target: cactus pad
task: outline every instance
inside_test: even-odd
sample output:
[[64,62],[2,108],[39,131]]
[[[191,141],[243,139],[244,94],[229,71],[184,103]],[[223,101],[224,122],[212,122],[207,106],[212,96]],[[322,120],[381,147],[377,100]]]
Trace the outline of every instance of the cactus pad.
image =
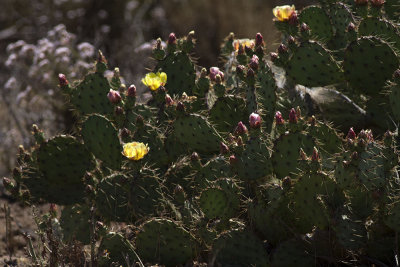
[[156,67],[156,70],[161,70],[167,74],[167,83],[165,87],[171,96],[176,94],[181,96],[184,91],[187,95],[192,95],[192,91],[195,85],[195,81],[196,77],[194,66],[189,57],[186,53],[182,52],[174,52],[166,57],[164,60],[160,61]]
[[383,92],[379,89],[383,87],[387,79],[391,78],[394,71],[398,68],[399,62],[395,53],[387,43],[375,37],[362,37],[349,45],[346,50],[345,54],[343,67],[345,71],[345,75],[348,81],[353,88],[370,95],[377,95]]
[[232,230],[221,235],[215,242],[213,246],[213,252],[216,257],[216,263],[221,264],[225,266],[269,266],[269,256],[267,252],[264,248],[262,241],[257,238],[253,233],[247,230]]
[[333,35],[333,32],[329,16],[326,13],[322,8],[315,6],[310,6],[303,9],[299,16],[299,22],[304,23],[308,25],[311,31],[311,35],[317,39],[317,40],[326,41],[331,39]]
[[96,201],[96,205],[99,212],[103,217],[107,221],[119,221],[124,222],[129,221],[130,214],[126,211],[129,209],[128,203],[130,195],[129,194],[129,187],[128,178],[122,175],[118,174],[113,174],[113,175],[106,177],[98,184],[97,188]]
[[209,113],[210,121],[214,123],[216,129],[221,132],[231,132],[239,121],[245,121],[247,118],[247,114],[245,111],[246,104],[243,98],[234,96],[225,96],[217,99]]
[[299,152],[301,147],[304,150],[306,154],[311,155],[314,145],[314,141],[311,135],[307,135],[300,133],[291,133],[282,135],[279,139],[275,141],[273,152],[271,159],[273,168],[275,173],[279,179],[283,179],[286,176],[294,172],[297,172],[297,163],[300,155]]
[[109,266],[113,263],[117,263],[118,266],[126,264],[127,260],[131,263],[138,261],[135,253],[134,248],[130,242],[125,238],[121,234],[113,232],[109,232],[101,241],[99,248],[98,248],[100,256],[99,259],[99,266]]
[[175,266],[186,263],[188,261],[194,258],[194,255],[196,244],[195,240],[189,232],[179,225],[171,220],[165,219],[151,219],[143,224],[140,228],[142,229],[137,235],[136,240],[136,244],[138,255],[140,255],[145,262],[159,263],[168,266]]
[[390,44],[398,50],[400,49],[400,33],[396,26],[390,22],[386,20],[372,17],[369,17],[362,20],[359,25],[358,32],[359,36],[375,36],[381,38]]
[[84,205],[74,205],[72,206],[67,206],[63,208],[60,219],[60,224],[62,228],[63,232],[63,239],[69,242],[74,241],[72,240],[77,240],[81,242],[85,245],[90,244],[90,226],[89,222],[90,218],[90,211],[88,206]]
[[109,100],[108,101],[107,95],[111,87],[108,81],[102,74],[98,73],[93,73],[87,75],[83,81],[72,91],[71,102],[77,109],[81,114],[85,115],[93,113],[99,113],[105,115],[112,114],[113,110],[113,106]]
[[289,76],[293,79],[295,83],[310,87],[324,86],[334,84],[341,81],[342,77],[342,73],[337,63],[336,62],[325,48],[316,42],[303,42],[294,52],[293,55],[289,61],[286,69]]
[[193,114],[178,118],[174,123],[175,135],[178,139],[179,142],[185,145],[194,151],[197,151],[203,153],[210,153],[219,151],[220,142],[223,141],[221,137],[214,127],[210,124],[206,118],[202,116]]
[[82,133],[85,144],[88,148],[98,159],[102,160],[105,165],[113,169],[118,169],[121,167],[122,159],[122,147],[119,140],[118,136],[118,132],[111,122],[103,116],[97,115],[91,115],[84,123],[82,127]]

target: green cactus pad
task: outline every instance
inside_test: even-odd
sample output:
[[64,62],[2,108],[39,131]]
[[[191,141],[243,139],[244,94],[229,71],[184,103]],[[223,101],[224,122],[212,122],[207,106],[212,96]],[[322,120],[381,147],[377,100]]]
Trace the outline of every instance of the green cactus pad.
[[165,139],[164,135],[160,132],[158,128],[150,124],[146,124],[137,128],[134,134],[133,139],[144,143],[148,145],[150,149],[143,161],[158,168],[166,167],[168,164],[168,156],[164,148],[164,139]]
[[[42,192],[47,199],[53,199],[55,204],[71,204],[83,201],[85,185],[83,179],[85,172],[90,170],[94,167],[92,157],[83,144],[79,142],[73,137],[60,135],[53,138],[41,144],[37,152],[37,158],[39,169],[43,175],[30,180],[25,180],[33,187],[36,181],[43,186],[43,183],[48,184],[47,192]],[[50,188],[54,189],[51,192]]]
[[262,241],[257,238],[253,233],[248,230],[232,230],[227,232],[226,232],[216,239],[212,249],[215,258],[216,255],[216,265],[225,266],[269,266],[269,256],[263,245]]
[[99,113],[105,115],[112,114],[114,109],[112,103],[108,100],[107,95],[111,87],[108,81],[102,74],[98,73],[92,73],[87,75],[83,81],[72,91],[71,102],[83,116],[92,113]]
[[104,165],[113,169],[120,169],[122,161],[122,147],[119,140],[118,136],[118,132],[111,122],[103,116],[97,115],[91,115],[84,123],[82,127],[82,134],[85,144],[92,153],[99,159],[103,161]]
[[245,91],[246,89],[246,101],[247,115],[249,115],[254,112],[257,113],[259,113],[258,108],[257,97],[256,92],[256,88],[253,86],[247,85]]
[[339,137],[337,132],[329,125],[324,123],[318,122],[314,126],[310,126],[308,129],[309,134],[316,138],[316,142],[320,148],[321,148],[330,155],[340,152],[340,151],[342,144],[341,138]]
[[299,22],[307,24],[310,28],[311,34],[316,40],[326,41],[331,39],[333,35],[333,32],[329,16],[326,13],[322,8],[315,6],[310,6],[303,9],[299,15]]
[[257,100],[259,105],[262,110],[263,119],[266,125],[272,124],[274,117],[274,112],[276,111],[277,91],[277,85],[273,74],[270,67],[265,63],[257,73],[257,90],[256,88],[257,96]]
[[185,229],[172,220],[166,219],[159,219],[155,218],[146,222],[140,227],[141,231],[136,235],[136,242],[137,252],[144,262],[157,263],[167,266],[175,266],[186,263],[188,261],[194,258],[195,254],[196,242],[193,236]]
[[358,36],[375,36],[380,38],[390,44],[399,51],[400,49],[400,33],[398,29],[395,25],[388,21],[380,18],[369,17],[362,20],[358,28]]
[[362,37],[351,43],[347,48],[345,54],[343,67],[345,71],[346,78],[352,87],[363,93],[370,95],[377,95],[383,92],[381,89],[387,80],[392,77],[393,72],[398,68],[399,62],[397,56],[390,46],[385,42],[375,37]]
[[330,191],[333,187],[334,182],[327,176],[321,173],[314,173],[316,174],[302,175],[291,190],[291,198],[293,201],[293,207],[298,218],[297,222],[298,230],[305,233],[310,232],[315,225],[321,229],[326,228],[329,224],[329,216],[327,208],[323,200],[333,194]]
[[139,261],[135,253],[134,248],[130,242],[120,234],[113,232],[109,232],[101,241],[100,245],[98,249],[99,253],[99,266],[112,266],[111,263],[115,264],[115,263],[119,264],[116,266],[124,266],[127,262],[127,257],[130,264]]
[[307,267],[315,265],[315,261],[314,256],[310,251],[309,245],[305,242],[301,240],[292,239],[286,241],[282,243],[274,250],[272,255],[271,266],[282,267],[290,266]]
[[216,129],[220,132],[232,132],[239,121],[245,121],[247,118],[247,114],[245,111],[246,104],[243,98],[231,95],[228,95],[223,97],[218,98],[210,111],[209,116],[210,121],[214,124]]
[[199,200],[199,204],[203,212],[208,219],[213,219],[219,217],[219,218],[223,217],[223,218],[227,217],[228,218],[233,215],[228,208],[229,205],[227,197],[223,190],[216,188],[209,188],[202,192]]
[[231,169],[229,165],[229,164],[224,157],[216,157],[209,160],[195,175],[195,182],[197,186],[201,188],[205,188],[208,186],[209,182],[217,180],[220,178],[226,177],[230,177],[234,174],[231,173]]
[[132,132],[136,130],[136,121],[138,116],[142,117],[145,123],[153,123],[156,117],[156,109],[150,106],[145,105],[141,104],[136,104],[135,107],[126,114],[126,120],[127,120],[126,124],[126,128]]
[[390,105],[394,116],[395,122],[400,122],[400,86],[396,84],[392,84],[390,87],[390,91],[389,98]]
[[189,57],[186,53],[178,51],[168,55],[164,60],[160,61],[156,67],[156,70],[164,71],[167,75],[167,82],[165,86],[168,92],[171,96],[176,94],[181,96],[184,91],[187,95],[192,95],[192,91],[195,85],[196,74],[195,72],[194,65]]
[[346,249],[353,250],[355,251],[364,247],[367,241],[367,231],[365,225],[363,221],[358,221],[352,220],[348,215],[342,215],[336,221],[333,227],[337,241],[342,246]]
[[366,150],[361,153],[358,166],[359,172],[359,177],[361,184],[370,190],[382,188],[388,183],[385,173],[384,166],[386,160],[384,156],[381,155],[382,151],[378,144],[373,142],[369,144]]
[[239,165],[237,169],[239,177],[243,180],[256,180],[269,175],[272,174],[272,164],[271,164],[269,148],[267,143],[259,137],[253,137],[247,141],[245,145],[245,149],[240,156],[240,160],[238,163]]
[[119,174],[111,174],[113,175],[104,178],[97,186],[96,202],[96,206],[98,211],[106,221],[129,222],[130,213],[126,211],[130,208],[128,202],[130,196],[129,191],[129,187],[128,178],[123,175]]
[[285,134],[275,141],[274,147],[271,159],[274,172],[279,179],[283,179],[284,177],[296,172],[297,172],[297,163],[300,155],[299,152],[301,147],[307,155],[311,155],[313,150],[314,145],[314,140],[312,136],[308,135],[298,132],[299,133],[291,133]]
[[157,212],[158,207],[162,204],[161,201],[163,198],[161,187],[159,180],[154,174],[143,169],[139,177],[128,177],[131,181],[131,187],[130,206],[132,207],[132,211],[135,217],[140,218],[153,215]]
[[346,34],[348,26],[350,23],[354,23],[354,19],[352,15],[351,11],[345,4],[338,2],[339,3],[331,4],[330,9],[330,15],[332,23],[336,37],[335,38],[338,36],[343,36]]
[[337,63],[325,48],[316,42],[303,42],[298,49],[294,51],[293,55],[289,61],[286,68],[288,75],[293,79],[296,84],[300,84],[309,87],[325,86],[337,83],[342,80],[342,72]]
[[223,140],[217,131],[208,121],[205,117],[195,114],[191,114],[183,117],[177,118],[173,125],[175,131],[175,135],[180,143],[195,151],[202,153],[209,153],[218,152],[220,148],[220,142]]
[[386,225],[395,231],[398,232],[400,231],[400,203],[398,200],[396,201],[391,200],[394,201],[388,205],[385,206],[385,214],[384,221]]
[[86,205],[80,205],[76,204],[78,205],[68,206],[64,207],[61,213],[60,222],[61,227],[63,231],[63,239],[68,242],[72,241],[77,240],[81,242],[85,245],[90,244],[90,225],[89,220],[91,219],[89,207]]
[[233,217],[239,208],[240,200],[238,196],[240,191],[235,183],[230,179],[220,179],[216,181],[211,183],[211,187],[205,189],[202,192],[199,199],[199,204],[201,209],[207,218],[210,219],[220,218],[226,220]]

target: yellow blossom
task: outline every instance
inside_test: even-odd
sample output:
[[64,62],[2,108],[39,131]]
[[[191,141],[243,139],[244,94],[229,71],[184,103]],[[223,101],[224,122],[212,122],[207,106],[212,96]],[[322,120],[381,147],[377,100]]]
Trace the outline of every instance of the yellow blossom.
[[243,50],[247,45],[247,47],[252,48],[255,46],[254,40],[246,39],[236,39],[233,43],[234,50],[237,52],[238,51],[240,46],[242,46]]
[[143,158],[149,151],[150,150],[147,144],[146,144],[139,142],[132,142],[124,144],[123,149],[123,155],[128,158],[132,160],[139,160]]
[[147,74],[146,75],[142,80],[142,83],[146,85],[148,87],[153,91],[157,90],[159,87],[165,85],[167,81],[167,76],[165,72],[161,72],[153,73],[152,72]]
[[278,6],[273,9],[273,13],[277,20],[280,21],[288,21],[291,15],[295,12],[296,12],[295,7],[294,5],[290,6],[291,5],[286,5],[282,6]]

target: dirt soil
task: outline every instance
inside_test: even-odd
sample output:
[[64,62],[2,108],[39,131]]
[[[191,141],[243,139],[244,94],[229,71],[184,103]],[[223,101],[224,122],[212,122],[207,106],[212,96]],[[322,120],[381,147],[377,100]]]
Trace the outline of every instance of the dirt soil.
[[[24,207],[20,204],[11,198],[11,196],[5,192],[0,182],[0,258],[0,266],[32,266],[31,262],[26,251],[27,243],[27,234],[31,237],[32,242],[35,246],[37,239],[35,232],[37,228],[33,215],[32,216],[33,211],[31,207]],[[11,238],[10,242],[7,242],[6,235],[6,208],[8,207],[10,211],[11,231]],[[48,205],[37,207],[37,211],[40,213],[48,209]]]

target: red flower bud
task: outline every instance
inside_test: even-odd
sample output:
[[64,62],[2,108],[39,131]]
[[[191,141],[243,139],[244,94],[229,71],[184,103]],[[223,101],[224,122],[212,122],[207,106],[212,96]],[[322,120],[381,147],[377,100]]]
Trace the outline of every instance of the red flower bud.
[[253,55],[251,59],[249,64],[250,68],[254,69],[252,70],[257,70],[259,66],[259,59],[257,55]]
[[191,161],[196,161],[200,160],[200,158],[197,152],[193,152],[191,155]]
[[168,94],[166,94],[165,97],[165,102],[167,106],[170,106],[174,104],[174,102],[170,95]]
[[276,125],[282,125],[284,124],[284,120],[282,116],[281,112],[277,111],[275,115],[275,119]]
[[356,134],[353,129],[353,127],[351,127],[348,132],[347,136],[347,140],[348,139],[354,140],[356,138]]
[[108,98],[111,103],[116,104],[120,102],[121,101],[121,97],[118,91],[117,91],[110,89],[109,93],[107,95]]
[[255,128],[255,129],[260,127],[261,125],[261,119],[260,115],[256,114],[257,113],[252,113],[249,117],[249,123],[251,128]]
[[231,155],[229,158],[229,161],[231,165],[235,165],[237,162],[238,161],[235,155]]
[[59,83],[60,87],[67,86],[69,84],[68,80],[67,80],[65,75],[60,73],[61,74],[58,74]]
[[229,153],[229,148],[225,143],[221,142],[220,145],[220,152],[221,154],[225,154]]
[[224,80],[224,73],[217,67],[212,67],[210,68],[210,72],[209,76],[211,80],[215,82],[216,80],[216,76],[219,75],[220,75],[221,80]]
[[168,38],[167,44],[170,45],[175,45],[176,43],[177,38],[176,37],[175,33],[170,33],[169,37]]
[[264,46],[263,35],[262,37],[261,33],[257,33],[256,35],[255,44],[256,47],[260,46]]
[[298,121],[296,110],[293,107],[290,111],[289,116],[289,122],[292,123],[297,123]]
[[289,24],[294,25],[292,26],[296,26],[298,23],[299,22],[298,17],[297,11],[296,11],[292,12],[292,13],[289,18]]
[[319,161],[320,158],[318,150],[314,147],[312,157],[312,161]]
[[247,127],[240,121],[237,126],[234,132],[236,134],[234,135],[239,135],[246,134],[248,131]]
[[136,89],[135,85],[131,84],[133,85],[130,85],[127,91],[127,96],[130,97],[135,97],[136,95]]

